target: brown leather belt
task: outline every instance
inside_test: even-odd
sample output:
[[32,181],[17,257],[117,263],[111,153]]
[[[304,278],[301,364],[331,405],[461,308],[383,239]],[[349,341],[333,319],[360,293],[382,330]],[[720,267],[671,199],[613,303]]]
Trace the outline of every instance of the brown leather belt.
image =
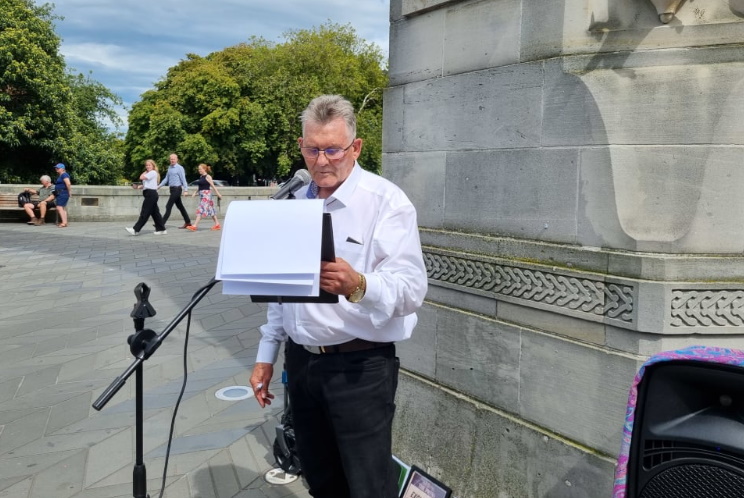
[[340,344],[328,346],[311,346],[303,345],[302,347],[307,351],[314,354],[322,354],[345,353],[363,351],[385,347],[394,344],[388,342],[382,343],[369,341],[358,338],[348,342]]

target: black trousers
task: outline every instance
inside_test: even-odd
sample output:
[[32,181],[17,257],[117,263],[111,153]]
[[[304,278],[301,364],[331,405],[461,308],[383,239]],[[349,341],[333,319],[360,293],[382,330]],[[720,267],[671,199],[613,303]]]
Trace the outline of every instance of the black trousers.
[[189,215],[182,202],[181,195],[182,197],[182,187],[170,187],[170,195],[165,208],[165,212],[163,216],[163,223],[166,224],[170,216],[173,205],[175,204],[184,219],[185,224],[189,225],[191,224]]
[[288,340],[286,356],[289,396],[292,408],[298,454],[312,496],[318,498],[394,498],[398,496],[396,467],[392,459],[392,424],[395,408],[394,400],[398,379],[399,362],[393,344],[381,348],[357,352],[316,355]]
[[143,197],[144,197],[139,218],[133,227],[136,233],[140,231],[150,217],[152,217],[154,223],[157,231],[161,231],[165,230],[165,225],[158,206],[158,194],[156,190],[147,189],[143,190]]

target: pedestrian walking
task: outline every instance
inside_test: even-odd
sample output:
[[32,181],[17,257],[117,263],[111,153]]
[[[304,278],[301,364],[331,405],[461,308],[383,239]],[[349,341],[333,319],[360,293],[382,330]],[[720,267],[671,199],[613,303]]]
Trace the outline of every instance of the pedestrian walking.
[[169,186],[170,194],[165,208],[165,212],[163,216],[163,223],[166,224],[170,216],[173,205],[175,204],[184,219],[184,225],[178,228],[183,229],[188,228],[191,224],[190,217],[181,200],[181,196],[187,194],[188,188],[184,169],[178,162],[178,156],[172,153],[169,157],[170,165],[162,181],[159,183],[158,188],[165,186]]
[[143,189],[143,201],[139,218],[133,227],[126,227],[125,229],[129,234],[134,236],[138,235],[140,231],[150,217],[151,217],[155,225],[155,235],[162,235],[167,234],[166,228],[158,206],[158,200],[159,196],[157,190],[160,178],[156,163],[151,159],[145,160],[145,171],[140,175],[141,185],[135,187]]
[[[219,199],[223,198],[214,183],[210,174],[211,170],[209,165],[203,163],[198,166],[199,177],[197,190],[200,197],[200,201],[197,209],[195,222],[192,226],[186,227],[191,231],[196,231],[202,218],[212,217],[214,224],[211,229],[213,231],[221,229],[216,213],[211,191],[213,188]],[[192,197],[196,195],[195,191]]]

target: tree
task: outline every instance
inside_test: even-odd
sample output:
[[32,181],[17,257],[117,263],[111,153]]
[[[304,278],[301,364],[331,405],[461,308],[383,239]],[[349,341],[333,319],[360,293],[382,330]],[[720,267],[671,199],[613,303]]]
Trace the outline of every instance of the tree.
[[[379,48],[360,39],[352,27],[328,23],[316,29],[291,31],[285,35],[286,43],[272,44],[260,38],[202,57],[191,55],[169,70],[167,76],[132,107],[125,147],[131,171],[138,171],[142,161],[150,156],[164,162],[169,153],[177,152],[187,166],[187,172],[201,162],[211,162],[217,176],[284,177],[303,164],[295,139],[302,134],[298,116],[312,98],[323,93],[339,93],[349,99],[358,111],[359,136],[366,140],[361,163],[368,169],[379,171],[381,160],[382,89],[387,85],[387,76],[382,66],[383,58]],[[169,111],[164,114],[157,114],[164,109]]]
[[71,104],[72,96],[65,73],[65,63],[59,52],[60,39],[54,31],[50,5],[37,6],[30,0],[0,0],[0,70],[0,176],[8,181],[23,178],[27,169],[38,169],[41,163],[48,170],[50,158],[62,156],[69,147],[70,129],[73,117]]
[[41,173],[48,173],[52,164],[62,162],[67,163],[76,183],[113,183],[120,177],[123,164],[123,143],[107,127],[121,124],[114,107],[121,104],[121,100],[101,84],[87,77],[69,72],[59,51],[60,40],[54,31],[52,9],[48,3],[38,7],[30,0],[0,0],[0,121],[0,179],[7,182],[36,181]]
[[86,184],[115,184],[120,179],[123,169],[123,160],[124,156],[123,141],[108,129],[107,124],[118,125],[122,122],[113,106],[121,104],[121,99],[100,83],[82,75],[68,75],[72,96],[73,124],[71,131],[70,148],[65,154],[71,164],[75,165],[75,182]]

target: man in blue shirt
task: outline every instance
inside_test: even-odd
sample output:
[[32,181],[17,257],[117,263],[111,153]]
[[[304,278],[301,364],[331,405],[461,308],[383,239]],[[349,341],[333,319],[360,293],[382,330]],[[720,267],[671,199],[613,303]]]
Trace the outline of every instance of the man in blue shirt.
[[158,188],[168,185],[170,188],[170,195],[166,205],[165,212],[163,218],[163,224],[165,225],[170,216],[173,205],[175,204],[182,216],[185,222],[183,226],[177,227],[180,229],[188,228],[191,224],[189,215],[182,202],[181,196],[187,193],[188,188],[184,168],[178,162],[178,156],[172,153],[169,158],[170,165],[165,175]]

